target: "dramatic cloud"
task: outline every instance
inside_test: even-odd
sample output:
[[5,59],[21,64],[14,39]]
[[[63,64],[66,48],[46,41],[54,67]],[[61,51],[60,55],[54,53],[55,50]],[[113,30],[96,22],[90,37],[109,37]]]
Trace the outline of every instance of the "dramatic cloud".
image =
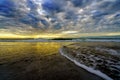
[[43,32],[48,33],[60,33],[72,31],[79,33],[104,32],[119,32],[120,30],[120,0],[0,0],[0,31],[7,31],[18,34],[24,34],[34,33],[39,33]]

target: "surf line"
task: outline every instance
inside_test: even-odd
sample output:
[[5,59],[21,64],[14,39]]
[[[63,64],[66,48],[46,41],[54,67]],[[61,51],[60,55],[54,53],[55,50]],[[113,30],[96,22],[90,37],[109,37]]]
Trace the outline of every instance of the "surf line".
[[100,77],[106,80],[114,80],[108,76],[100,71],[99,70],[95,70],[92,68],[86,66],[82,64],[79,64],[81,63],[71,58],[64,54],[63,47],[59,49],[60,54],[65,57],[69,60],[71,61],[76,65],[88,71],[89,72],[99,76]]

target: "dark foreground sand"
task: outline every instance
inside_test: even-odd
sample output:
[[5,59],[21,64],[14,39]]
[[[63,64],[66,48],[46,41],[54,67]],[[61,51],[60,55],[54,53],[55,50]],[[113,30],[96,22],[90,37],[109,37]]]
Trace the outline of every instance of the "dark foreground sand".
[[60,55],[58,54],[54,54],[54,55],[42,57],[27,57],[23,59],[21,59],[17,61],[12,62],[4,64],[0,64],[0,80],[102,80],[102,79],[78,67]]
[[[12,47],[4,46],[5,50],[8,50],[6,51],[8,54],[12,54],[12,52],[14,52],[14,48],[16,52],[15,53],[17,54],[21,53],[22,55],[24,52],[29,53],[30,54],[25,55],[25,54],[21,56],[21,54],[19,57],[14,55],[12,58],[13,59],[9,59],[12,57],[6,57],[9,55],[3,56],[2,56],[4,52],[3,52],[1,52],[2,51],[4,50],[2,45],[0,48],[0,79],[1,80],[101,80],[103,79],[95,75],[90,73],[83,69],[77,66],[73,63],[67,59],[60,55],[58,51],[53,53],[54,54],[46,55],[40,55],[32,54],[36,52],[32,51],[36,48],[34,44],[30,45],[34,47],[31,48],[24,48],[27,46],[23,46],[23,45],[27,45],[29,47],[28,44],[23,44],[18,46],[18,48],[16,45],[18,44],[14,44]],[[43,46],[41,44],[37,44],[37,49],[38,47],[38,46]],[[26,49],[28,51],[26,52],[25,49]],[[59,48],[58,46],[56,49]],[[7,48],[9,48],[10,49],[5,49]],[[21,45],[22,48],[20,48]],[[46,51],[45,48],[44,51]],[[38,50],[37,54],[39,52]],[[23,51],[21,50],[24,49]],[[50,45],[49,46],[50,48]],[[42,47],[39,47],[40,48]],[[18,51],[20,52],[17,52]]]

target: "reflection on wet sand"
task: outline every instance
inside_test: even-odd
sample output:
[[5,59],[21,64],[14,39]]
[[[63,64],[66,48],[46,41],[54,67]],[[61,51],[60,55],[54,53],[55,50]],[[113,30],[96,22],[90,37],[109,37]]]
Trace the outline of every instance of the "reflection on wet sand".
[[0,42],[0,80],[87,80],[89,77],[89,80],[101,80],[101,78],[97,76],[90,73],[89,73],[83,69],[80,68],[69,61],[63,57],[59,54],[59,48],[63,45],[67,45],[73,42],[35,42],[31,43],[27,42]]
[[29,43],[25,42],[27,43],[21,42],[13,42],[15,43],[11,42],[1,42],[0,45],[0,53],[1,51],[0,56],[0,62],[1,64],[3,60],[3,62],[5,61],[9,61],[13,59],[17,59],[18,57],[18,59],[22,57],[31,56],[31,55],[34,56],[32,55],[37,56],[43,56],[50,55],[58,53],[58,51],[60,47],[61,45],[62,47],[62,43],[52,42],[47,42],[35,43],[31,43],[27,42]]

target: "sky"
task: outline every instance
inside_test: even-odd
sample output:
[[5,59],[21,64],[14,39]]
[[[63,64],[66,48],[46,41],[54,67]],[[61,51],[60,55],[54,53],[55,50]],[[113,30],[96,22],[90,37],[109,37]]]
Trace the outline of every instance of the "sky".
[[0,0],[0,36],[1,38],[6,37],[18,37],[25,38],[29,37],[40,38],[40,37],[45,38],[49,37],[53,38],[58,37],[72,37],[91,36],[103,36],[110,35],[108,36],[115,35],[120,35],[120,0]]

